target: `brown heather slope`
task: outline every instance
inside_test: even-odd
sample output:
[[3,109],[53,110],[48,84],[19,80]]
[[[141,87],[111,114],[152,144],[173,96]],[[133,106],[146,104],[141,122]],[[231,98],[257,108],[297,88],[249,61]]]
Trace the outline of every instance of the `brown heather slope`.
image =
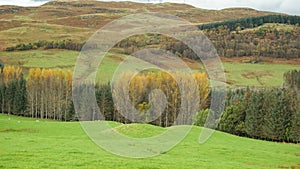
[[242,8],[219,10],[207,10],[193,7],[188,5],[182,4],[162,3],[164,4],[149,4],[129,2],[110,2],[88,1],[52,1],[39,7],[0,6],[0,50],[21,43],[32,43],[41,40],[53,41],[69,39],[79,42],[85,41],[99,28],[113,20],[129,14],[143,12],[161,12],[176,15],[196,24],[211,22],[221,21],[235,18],[239,18],[253,16],[260,16],[270,14],[270,12],[264,12],[251,9]]

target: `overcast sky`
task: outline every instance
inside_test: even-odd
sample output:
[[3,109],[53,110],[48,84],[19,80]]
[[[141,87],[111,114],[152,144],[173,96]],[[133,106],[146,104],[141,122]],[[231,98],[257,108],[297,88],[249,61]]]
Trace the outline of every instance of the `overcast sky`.
[[[220,9],[232,7],[246,7],[253,8],[259,10],[271,11],[285,13],[295,15],[300,15],[300,0],[160,0],[164,2],[169,2],[186,3],[200,8],[211,9]],[[39,6],[50,0],[0,0],[0,5],[9,5],[30,6]],[[148,2],[148,0],[134,0],[132,1],[141,2]],[[150,0],[150,2],[159,2],[159,0]],[[103,0],[106,1],[111,1],[109,0]],[[123,0],[118,0],[121,1]]]

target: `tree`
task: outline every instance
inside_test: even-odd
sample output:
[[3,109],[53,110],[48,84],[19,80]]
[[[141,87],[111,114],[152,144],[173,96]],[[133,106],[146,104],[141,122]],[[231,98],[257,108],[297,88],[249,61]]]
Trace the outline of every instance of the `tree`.
[[225,132],[241,136],[245,136],[246,135],[245,126],[245,120],[246,116],[245,107],[240,103],[241,104],[234,105],[227,107],[222,116],[218,129]]
[[262,92],[256,91],[257,92],[253,92],[253,93],[249,99],[249,103],[247,108],[246,110],[245,127],[247,135],[251,136],[249,137],[259,138],[263,138],[264,134],[263,133],[264,117],[264,113],[266,112],[262,112],[263,105],[263,101],[264,95]]

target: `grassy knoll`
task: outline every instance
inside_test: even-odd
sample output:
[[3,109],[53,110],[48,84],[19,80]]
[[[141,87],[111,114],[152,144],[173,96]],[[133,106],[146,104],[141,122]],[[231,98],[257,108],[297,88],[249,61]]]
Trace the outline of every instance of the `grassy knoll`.
[[[170,151],[155,157],[146,159],[133,159],[116,156],[103,150],[93,143],[82,130],[78,122],[70,122],[68,123],[33,119],[11,116],[0,114],[0,168],[300,168],[300,145],[277,143],[238,137],[220,132],[215,132],[211,138],[204,144],[198,144],[198,138],[201,128],[194,126],[189,135],[178,145]],[[137,124],[129,125],[124,125],[116,123],[112,123],[116,130],[126,135],[134,137],[146,137],[157,133],[166,129],[148,125]]]

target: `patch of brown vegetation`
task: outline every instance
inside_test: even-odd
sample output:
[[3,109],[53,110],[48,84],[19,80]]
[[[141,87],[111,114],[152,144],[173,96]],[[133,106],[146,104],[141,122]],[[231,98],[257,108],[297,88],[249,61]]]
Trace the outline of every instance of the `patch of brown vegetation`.
[[229,85],[232,85],[236,83],[235,81],[226,79],[226,83]]
[[300,164],[295,164],[293,165],[281,165],[277,167],[279,168],[292,169],[300,169]]
[[109,55],[108,57],[116,61],[121,62],[124,60],[124,59],[117,55]]
[[0,20],[0,26],[1,24],[0,29],[0,31],[5,30],[7,30],[13,28],[20,27],[22,25],[22,21],[15,21],[11,22],[13,21],[8,21]]

